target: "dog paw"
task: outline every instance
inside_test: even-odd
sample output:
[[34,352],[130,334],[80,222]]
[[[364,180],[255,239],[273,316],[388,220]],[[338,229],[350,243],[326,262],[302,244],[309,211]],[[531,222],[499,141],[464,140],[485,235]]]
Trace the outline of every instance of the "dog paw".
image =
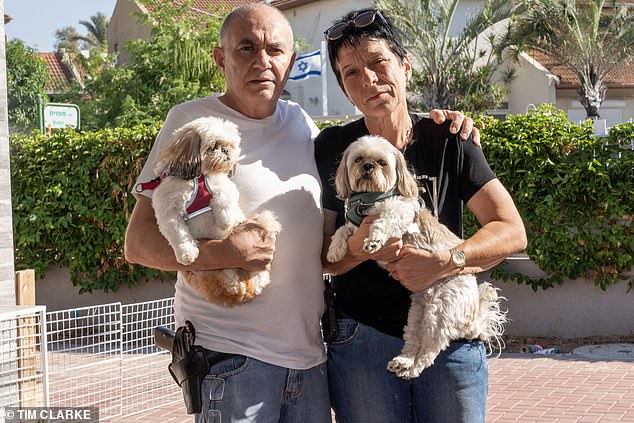
[[397,356],[389,362],[387,367],[389,371],[393,372],[399,377],[406,379],[410,379],[418,377],[424,368],[417,366],[414,359],[409,357],[401,356]]
[[327,254],[327,260],[332,263],[334,263],[338,262],[342,260],[346,253],[346,249],[341,248],[337,248],[333,245],[331,245],[331,249],[330,247]]
[[366,252],[371,254],[376,252],[380,250],[383,244],[383,243],[378,240],[375,240],[367,238],[364,241],[363,246],[363,250]]
[[398,373],[406,370],[411,368],[414,364],[414,359],[402,356],[397,356],[391,360],[388,364],[388,370],[394,373]]
[[185,245],[179,247],[176,252],[176,260],[181,264],[185,265],[189,265],[193,263],[197,258],[199,254],[198,248],[194,245]]

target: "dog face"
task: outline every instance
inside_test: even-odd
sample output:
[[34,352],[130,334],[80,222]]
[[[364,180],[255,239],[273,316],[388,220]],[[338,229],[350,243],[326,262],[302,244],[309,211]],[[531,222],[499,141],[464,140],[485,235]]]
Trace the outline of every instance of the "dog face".
[[175,131],[173,141],[161,153],[155,167],[155,174],[160,175],[166,168],[170,174],[185,179],[191,179],[200,174],[225,173],[231,173],[234,169],[240,154],[240,135],[236,125],[226,120],[214,117],[203,117],[195,120]]
[[349,146],[345,151],[336,173],[335,182],[338,198],[343,199],[347,198],[354,192],[384,192],[394,189],[404,196],[409,197],[418,197],[418,189],[414,178],[407,168],[407,164],[401,152],[385,139],[378,136],[363,136]]

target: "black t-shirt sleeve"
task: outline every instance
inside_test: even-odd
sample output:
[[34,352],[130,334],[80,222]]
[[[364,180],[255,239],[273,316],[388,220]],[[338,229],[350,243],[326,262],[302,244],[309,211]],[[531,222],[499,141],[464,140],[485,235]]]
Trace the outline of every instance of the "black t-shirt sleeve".
[[337,128],[327,128],[322,130],[315,140],[315,158],[322,186],[322,206],[327,210],[337,211],[337,201],[334,183],[336,172],[336,164],[332,163],[335,159],[336,153],[334,150],[335,144],[334,140],[337,135]]
[[460,185],[461,197],[466,204],[475,193],[476,193],[488,182],[496,178],[485,157],[481,148],[473,144],[470,138],[466,141],[458,141],[462,143],[463,159],[460,174]]

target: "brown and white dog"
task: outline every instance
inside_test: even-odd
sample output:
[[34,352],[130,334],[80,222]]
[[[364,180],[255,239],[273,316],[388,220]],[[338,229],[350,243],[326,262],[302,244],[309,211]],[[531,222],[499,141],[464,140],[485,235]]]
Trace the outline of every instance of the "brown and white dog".
[[[240,135],[236,125],[226,120],[214,117],[203,117],[195,120],[175,131],[173,140],[160,154],[155,166],[155,174],[164,176],[154,191],[152,202],[159,229],[174,251],[177,262],[186,265],[193,263],[199,256],[198,239],[226,239],[237,225],[247,219],[239,206],[239,191],[230,178],[240,156]],[[206,271],[186,271],[182,273],[186,281],[208,301],[222,305],[235,306],[252,300],[270,281],[269,271],[251,272],[240,269],[223,269]],[[279,234],[281,227],[274,214],[268,210],[258,214],[256,222],[264,230]]]
[[[419,205],[418,190],[414,176],[408,171],[406,162],[401,152],[386,140],[376,136],[365,136],[351,144],[345,151],[335,177],[337,196],[346,201],[347,223],[339,228],[333,236],[327,257],[330,262],[340,261],[346,253],[348,239],[358,228],[353,222],[360,208],[368,208],[365,214],[377,216],[369,229],[369,234],[363,244],[363,249],[370,254],[378,251],[388,239],[395,237],[403,239],[404,244],[429,251],[445,251],[457,246],[463,241],[437,220],[429,210]],[[451,340],[479,338],[488,343],[490,349],[494,345],[500,348],[506,313],[500,310],[499,299],[495,288],[489,283],[478,284],[475,276],[471,274],[462,274],[439,280],[429,288],[411,295],[412,301],[404,334],[404,346],[400,355],[388,362],[388,369],[403,378],[415,378],[426,368],[432,365],[440,352],[447,348]],[[379,197],[375,203],[373,197]]]

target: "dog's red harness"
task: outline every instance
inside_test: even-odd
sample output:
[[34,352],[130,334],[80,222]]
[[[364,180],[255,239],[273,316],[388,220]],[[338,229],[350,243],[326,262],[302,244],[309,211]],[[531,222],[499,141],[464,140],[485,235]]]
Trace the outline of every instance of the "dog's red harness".
[[[207,183],[206,178],[202,175],[198,175],[194,181],[194,190],[190,198],[186,204],[185,209],[184,220],[187,221],[201,214],[212,210],[210,203],[213,197],[212,192]],[[137,192],[141,192],[145,190],[153,190],[160,185],[163,178],[168,175],[164,174],[147,182],[137,184],[136,189]]]

